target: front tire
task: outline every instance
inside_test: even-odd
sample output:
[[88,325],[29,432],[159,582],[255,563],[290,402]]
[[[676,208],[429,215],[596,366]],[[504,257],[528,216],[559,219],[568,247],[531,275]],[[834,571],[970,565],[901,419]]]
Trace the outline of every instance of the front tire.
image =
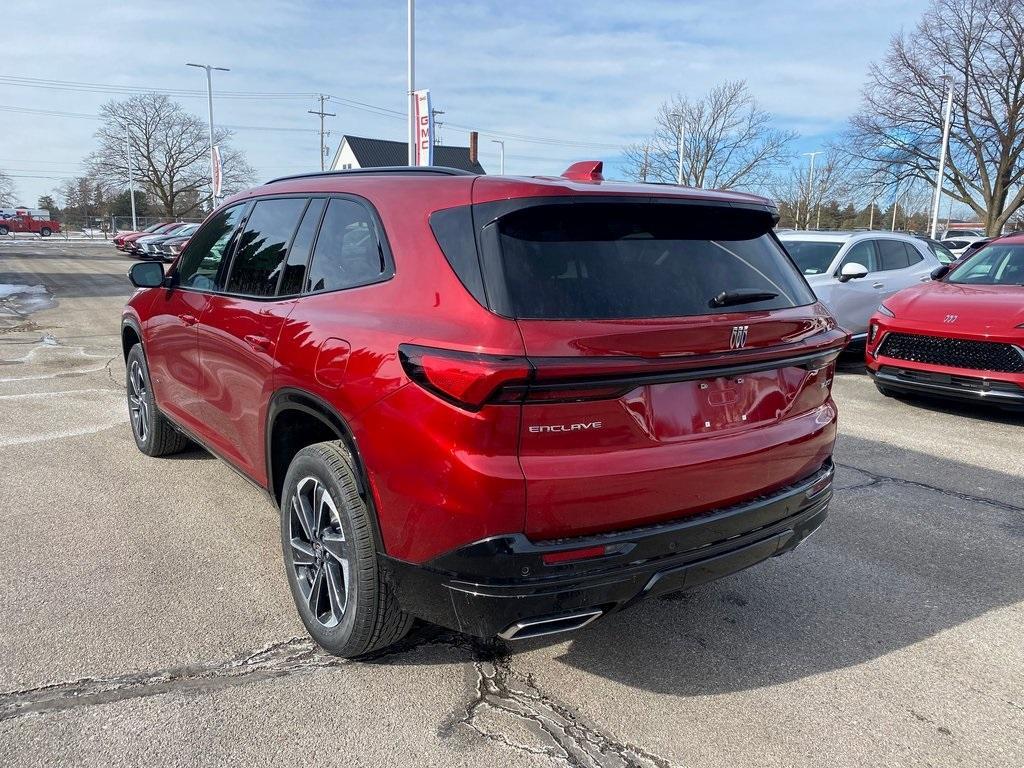
[[894,397],[895,393],[889,388],[876,382],[875,385],[879,393],[886,397]]
[[142,345],[137,343],[131,348],[126,363],[126,385],[130,420],[133,436],[137,446],[142,453],[152,457],[164,456],[179,452],[189,446],[191,441],[175,429],[171,422],[158,410],[153,396],[149,373]]
[[40,231],[41,237],[45,238],[49,237],[52,233],[51,229],[47,227],[43,227]]
[[0,236],[5,236],[9,234],[9,228],[6,226],[0,225]]
[[297,453],[288,469],[281,497],[281,532],[284,563],[289,584],[299,615],[310,636],[329,653],[346,658],[358,657],[393,644],[405,636],[412,624],[412,617],[403,612],[379,568],[371,512],[359,492],[350,454],[341,442],[325,442],[308,446]]

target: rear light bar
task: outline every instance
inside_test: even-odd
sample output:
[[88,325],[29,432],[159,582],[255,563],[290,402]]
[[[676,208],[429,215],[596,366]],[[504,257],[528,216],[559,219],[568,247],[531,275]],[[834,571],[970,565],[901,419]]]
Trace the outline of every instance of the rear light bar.
[[788,366],[798,366],[814,372],[833,364],[840,352],[841,346],[791,357],[752,361],[736,365],[686,369],[652,369],[649,361],[614,359],[614,375],[607,359],[539,359],[532,361],[524,356],[501,356],[403,344],[399,348],[399,358],[408,378],[445,400],[466,410],[477,411],[486,404],[566,403],[618,398],[643,385],[730,376]]

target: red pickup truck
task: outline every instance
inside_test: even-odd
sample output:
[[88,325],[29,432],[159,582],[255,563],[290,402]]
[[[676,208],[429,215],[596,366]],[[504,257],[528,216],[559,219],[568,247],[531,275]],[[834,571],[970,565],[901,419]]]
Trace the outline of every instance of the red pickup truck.
[[49,218],[49,211],[31,211],[24,209],[18,209],[10,213],[4,212],[0,218],[0,236],[4,236],[10,233],[36,233],[43,237],[47,237],[54,233],[60,232],[60,223]]

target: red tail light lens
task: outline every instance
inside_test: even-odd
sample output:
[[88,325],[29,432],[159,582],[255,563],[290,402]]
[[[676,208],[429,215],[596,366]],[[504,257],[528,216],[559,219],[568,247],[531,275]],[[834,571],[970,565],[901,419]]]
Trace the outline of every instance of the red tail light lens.
[[412,380],[440,397],[468,410],[478,410],[506,384],[527,382],[532,369],[524,357],[497,356],[431,348],[404,344],[399,347],[399,356],[405,372]]

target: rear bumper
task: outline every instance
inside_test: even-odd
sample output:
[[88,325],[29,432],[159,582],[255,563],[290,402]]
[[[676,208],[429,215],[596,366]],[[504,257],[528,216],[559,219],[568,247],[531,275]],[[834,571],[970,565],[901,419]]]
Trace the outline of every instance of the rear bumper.
[[[990,378],[967,371],[960,373],[948,374],[901,366],[883,364],[874,369],[869,366],[868,372],[878,385],[898,392],[933,395],[960,400],[1015,406],[1024,406],[1024,386],[1014,381]],[[1020,379],[1024,377],[1008,375],[1008,378]]]
[[[523,637],[576,628],[600,616],[626,607],[642,598],[693,587],[738,571],[795,548],[823,522],[832,493],[833,466],[830,461],[812,476],[770,495],[680,521],[620,532],[534,543],[521,534],[499,536],[472,543],[419,566],[381,555],[381,563],[405,610],[425,620],[479,637]],[[568,563],[545,564],[543,556],[603,546],[605,555]]]

